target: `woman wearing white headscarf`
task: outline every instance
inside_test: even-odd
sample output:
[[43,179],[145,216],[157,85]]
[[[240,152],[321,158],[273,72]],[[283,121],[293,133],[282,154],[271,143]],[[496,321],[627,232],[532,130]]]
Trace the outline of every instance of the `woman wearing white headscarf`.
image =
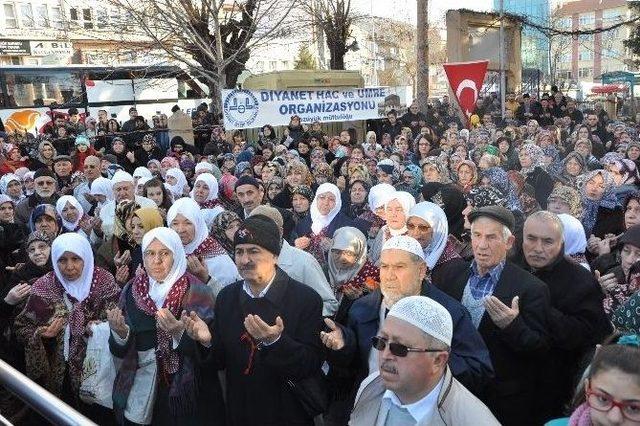
[[219,190],[218,182],[214,175],[208,172],[201,174],[196,177],[193,190],[190,192],[190,196],[197,202],[202,209],[212,209],[222,205],[218,199],[218,188]]
[[54,240],[51,249],[52,271],[39,278],[32,286],[29,299],[23,311],[15,320],[15,328],[18,339],[25,347],[25,354],[27,375],[57,396],[74,395],[74,400],[66,402],[75,406],[86,353],[86,331],[90,323],[106,319],[106,311],[116,306],[120,292],[113,276],[105,270],[95,266],[92,250],[88,240],[77,233],[67,233],[59,236]]
[[564,254],[587,269],[587,270],[591,270],[585,255],[587,248],[587,240],[583,225],[578,219],[568,214],[559,214],[558,216],[562,222],[563,226],[564,248]]
[[187,260],[181,240],[176,232],[166,227],[161,227],[150,230],[143,236],[142,245],[144,272],[136,275],[124,288],[117,308],[108,311],[108,319],[111,330],[110,349],[113,356],[122,360],[113,387],[114,411],[119,422],[124,424],[125,409],[130,398],[141,397],[131,393],[135,377],[144,367],[138,365],[138,359],[144,359],[156,363],[157,389],[153,402],[152,424],[157,425],[196,424],[215,424],[222,414],[223,407],[221,391],[215,371],[202,371],[197,364],[198,344],[185,333],[183,323],[180,319],[183,314],[189,315],[195,312],[208,324],[212,324],[214,312],[214,296],[210,288],[202,284],[198,278],[188,272]]
[[177,232],[183,244],[187,257],[189,271],[211,287],[216,295],[222,287],[241,279],[239,275],[235,264],[224,248],[216,239],[209,236],[209,231],[202,213],[197,203],[192,198],[182,198],[177,200],[167,212],[167,225]]
[[[89,194],[93,197],[95,201],[93,210],[99,211],[103,206],[114,199],[114,197],[111,180],[103,177],[98,177],[92,182],[90,187]],[[93,212],[87,212],[90,214]],[[97,217],[97,214],[93,215]]]
[[327,268],[327,260],[326,255],[330,247],[334,232],[338,229],[347,226],[355,226],[366,234],[369,225],[364,221],[359,219],[352,219],[341,210],[342,203],[340,191],[337,186],[331,183],[323,183],[318,188],[310,207],[310,214],[297,223],[294,231],[295,237],[294,243],[297,248],[308,251],[316,258],[323,268]]
[[16,204],[25,197],[23,190],[22,179],[17,175],[13,173],[7,173],[0,178],[0,193],[5,194],[11,198]]
[[188,182],[184,173],[178,168],[171,168],[167,170],[165,178],[166,180],[165,185],[171,192],[176,199],[189,194],[189,187]]
[[405,235],[407,233],[406,222],[409,212],[415,204],[415,198],[410,193],[402,191],[396,191],[388,198],[385,204],[385,216],[386,224],[381,228],[372,245],[368,259],[378,267],[381,253],[382,247],[387,240],[393,236]]
[[334,234],[333,240],[328,258],[329,279],[331,287],[340,303],[338,310],[335,317],[335,321],[342,323],[346,320],[348,311],[354,300],[379,287],[379,268],[372,264],[367,258],[367,239],[361,231],[353,227],[344,227],[337,230]]
[[80,234],[86,238],[90,237],[92,228],[89,216],[85,214],[80,202],[74,197],[69,195],[61,196],[56,203],[56,211],[62,222],[63,228],[60,233],[75,232]]
[[448,220],[444,210],[436,204],[427,201],[416,204],[409,212],[407,222],[407,234],[417,240],[421,245],[423,249],[427,265],[432,275],[440,265],[455,259],[463,260],[455,250],[454,239],[449,237]]

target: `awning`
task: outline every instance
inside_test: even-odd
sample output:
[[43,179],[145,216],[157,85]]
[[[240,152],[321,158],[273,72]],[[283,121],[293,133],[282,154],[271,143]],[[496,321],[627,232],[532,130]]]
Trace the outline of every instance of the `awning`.
[[623,84],[607,84],[605,85],[592,87],[591,92],[593,93],[597,93],[604,94],[609,93],[624,92],[628,91],[628,86]]

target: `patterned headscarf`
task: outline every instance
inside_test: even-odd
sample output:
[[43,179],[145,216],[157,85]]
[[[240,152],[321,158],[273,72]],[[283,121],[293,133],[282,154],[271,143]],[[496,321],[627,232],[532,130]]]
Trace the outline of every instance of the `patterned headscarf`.
[[[461,186],[464,192],[468,192],[478,181],[478,173],[476,164],[470,160],[462,160],[457,166],[455,171],[458,178],[458,185]],[[473,176],[470,182],[464,186],[460,183],[459,178],[459,168],[464,165],[471,169]]]
[[113,235],[121,240],[125,241],[132,246],[136,245],[133,239],[127,231],[126,224],[136,210],[140,209],[140,205],[136,201],[122,200],[116,207],[115,211],[114,228]]
[[514,187],[509,179],[506,171],[499,167],[492,167],[482,172],[482,176],[488,178],[492,187],[493,187],[506,196],[506,207],[510,210],[517,210],[522,211],[522,207],[516,191]]
[[620,185],[636,185],[640,179],[636,165],[632,160],[626,159],[620,159],[612,162],[612,168],[615,168],[623,177]]
[[606,152],[599,161],[602,166],[605,167],[608,165],[613,165],[615,162],[624,158],[624,155],[620,153],[616,152]]
[[235,212],[229,211],[223,211],[214,218],[210,234],[213,237],[219,242],[229,255],[231,255],[233,251],[233,241],[228,239],[225,232],[234,221],[242,222],[239,216]]
[[520,149],[520,153],[523,153],[527,155],[531,158],[531,164],[529,167],[525,167],[521,168],[521,172],[523,175],[527,175],[533,171],[537,167],[544,167],[544,151],[538,146],[532,143],[525,143]]
[[553,199],[561,200],[569,205],[570,209],[570,214],[577,219],[581,219],[582,215],[582,205],[581,198],[579,192],[575,189],[569,186],[559,185],[554,188],[548,198],[549,201]]
[[[601,207],[609,209],[615,209],[619,204],[614,190],[615,185],[613,177],[608,171],[602,169],[598,169],[581,176],[578,180],[578,184],[581,196],[583,208],[582,222],[585,229],[586,235],[591,235],[593,229],[595,224],[599,208]],[[593,200],[587,197],[586,192],[586,183],[599,174],[604,178],[604,192],[601,198],[597,200]]]
[[440,182],[446,184],[451,183],[450,173],[448,167],[448,162],[441,157],[428,157],[422,161],[420,165],[421,169],[424,169],[424,166],[428,164],[436,168],[439,174],[440,178]]
[[469,193],[465,194],[465,198],[469,204],[475,208],[478,208],[495,205],[505,207],[506,205],[506,197],[498,189],[491,187],[480,187],[471,189]]
[[309,186],[305,185],[299,185],[292,189],[292,197],[294,194],[298,194],[306,198],[311,202],[313,201],[314,195],[312,190]]

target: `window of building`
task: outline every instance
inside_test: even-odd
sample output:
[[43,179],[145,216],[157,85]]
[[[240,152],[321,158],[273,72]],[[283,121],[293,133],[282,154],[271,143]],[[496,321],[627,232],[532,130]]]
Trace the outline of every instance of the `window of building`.
[[97,25],[98,28],[104,28],[107,26],[108,20],[108,12],[106,9],[102,8],[98,8],[96,11],[96,15]]
[[46,4],[36,5],[36,25],[39,27],[49,27],[50,25],[47,6]]
[[579,70],[578,74],[579,78],[585,78],[592,77],[593,75],[593,68],[588,67],[586,68],[579,68]]
[[20,3],[20,18],[22,27],[28,28],[32,28],[35,26],[35,22],[34,18],[32,5],[29,3]]
[[5,24],[6,28],[11,29],[18,28],[18,22],[14,5],[6,3],[3,7],[5,19]]
[[82,10],[83,14],[84,28],[87,29],[92,29],[94,26],[92,20],[92,16],[91,9],[86,8]]
[[269,64],[269,69],[272,70],[272,71],[277,69],[277,61],[270,61]]
[[603,11],[603,23],[606,24],[611,24],[613,23],[622,21],[623,18],[621,9],[608,9]]
[[70,19],[74,21],[76,21],[79,19],[78,14],[78,10],[74,8],[71,8],[70,11]]
[[593,26],[595,22],[595,17],[594,13],[588,13],[580,15],[579,20],[579,24],[581,27],[586,26]]
[[578,60],[582,61],[593,60],[593,52],[589,50],[582,50],[579,52],[578,59]]
[[50,11],[51,13],[51,26],[54,28],[59,29],[63,29],[63,24],[62,11],[60,7],[52,7]]

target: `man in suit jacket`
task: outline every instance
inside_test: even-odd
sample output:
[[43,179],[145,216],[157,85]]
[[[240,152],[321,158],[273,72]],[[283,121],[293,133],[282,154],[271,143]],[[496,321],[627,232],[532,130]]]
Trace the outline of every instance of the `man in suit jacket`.
[[448,362],[453,375],[464,384],[476,391],[480,390],[493,374],[489,353],[481,337],[472,324],[468,313],[460,303],[445,294],[426,281],[426,265],[421,245],[410,236],[395,236],[386,241],[381,254],[381,291],[376,291],[355,301],[350,309],[346,326],[325,320],[332,331],[328,333],[323,333],[323,343],[332,351],[329,355],[330,364],[353,368],[356,386],[368,375],[377,370],[377,352],[372,349],[372,339],[378,332],[384,319],[386,311],[398,300],[404,297],[421,295],[430,298],[446,308],[453,320],[453,338],[450,356]]
[[488,386],[482,398],[502,424],[509,425],[536,425],[536,368],[549,344],[548,326],[549,306],[549,291],[545,284],[530,274],[506,260],[507,253],[515,241],[512,232],[515,220],[513,214],[505,208],[498,206],[488,206],[473,210],[468,216],[471,225],[471,234],[474,259],[467,268],[449,268],[441,273],[437,285],[452,297],[460,301],[469,311],[473,321],[488,347],[495,372],[495,378]]

